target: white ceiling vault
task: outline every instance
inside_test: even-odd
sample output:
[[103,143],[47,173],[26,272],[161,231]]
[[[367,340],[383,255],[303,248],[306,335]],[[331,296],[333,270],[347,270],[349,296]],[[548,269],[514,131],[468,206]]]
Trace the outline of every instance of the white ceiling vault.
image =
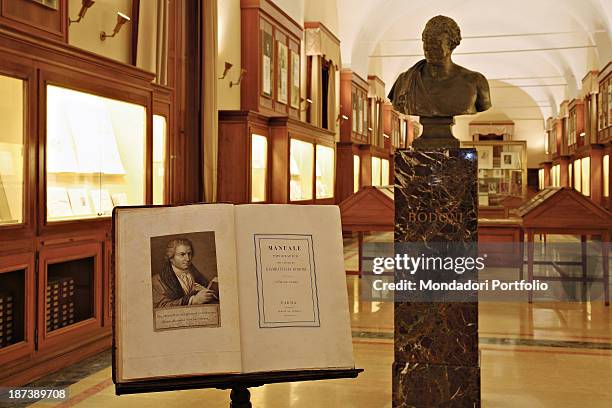
[[491,0],[337,0],[339,37],[341,42],[343,64],[363,76],[374,73],[382,77],[388,90],[398,75],[423,58],[421,32],[427,20],[435,15],[442,14],[453,18],[460,26],[463,40],[453,53],[453,60],[466,68],[481,72],[489,79],[495,109],[484,116],[502,115],[514,120],[544,118],[556,114],[562,101],[580,95],[581,79],[591,70],[601,69],[612,57],[612,43],[610,27],[612,22],[612,0],[516,0],[512,2]]

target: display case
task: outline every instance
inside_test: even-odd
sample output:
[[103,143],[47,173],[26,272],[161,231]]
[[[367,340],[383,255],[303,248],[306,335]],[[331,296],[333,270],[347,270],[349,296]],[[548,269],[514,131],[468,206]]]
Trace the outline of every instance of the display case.
[[316,199],[326,199],[334,197],[335,164],[335,153],[333,147],[321,145],[316,145],[316,164],[315,181]]
[[24,80],[6,75],[0,75],[0,93],[3,97],[0,103],[0,118],[2,119],[3,129],[0,135],[0,226],[24,223],[25,171],[26,134],[24,127],[26,123],[24,108],[26,100]]
[[585,145],[585,105],[583,99],[573,99],[568,106],[569,110],[568,125],[568,135],[567,142],[569,154],[573,154]]
[[111,216],[113,206],[145,204],[146,169],[145,159],[147,114],[144,106],[108,98],[53,85],[47,85],[46,90],[46,185],[46,222]]
[[484,206],[502,206],[502,201],[510,197],[525,198],[527,190],[527,166],[526,141],[500,141],[498,142],[462,142],[462,147],[471,148],[476,148],[478,155],[478,183],[479,205]]
[[271,143],[268,117],[249,111],[219,111],[219,120],[218,171],[217,176],[218,200],[237,204],[261,202],[270,202],[270,183]]
[[[368,117],[372,115],[368,113],[368,106],[369,106],[367,94],[368,86],[368,82],[352,71],[348,69],[343,69],[340,73],[340,99],[341,103],[340,114],[340,142],[351,142],[359,144],[365,144],[369,143],[369,128]],[[370,109],[377,109],[370,104]]]
[[265,202],[267,198],[267,191],[268,150],[268,140],[266,136],[252,133],[251,138],[251,202],[255,203],[260,202]]
[[360,156],[355,154],[353,156],[353,192],[356,193],[360,188]]
[[377,157],[372,157],[371,160],[372,182],[372,186],[379,186],[383,185],[382,180],[382,162],[381,158]]
[[599,74],[598,112],[598,141],[601,143],[606,142],[612,139],[612,132],[610,128],[612,127],[612,62],[609,62]]
[[152,178],[153,204],[157,205],[166,204],[166,186],[167,163],[168,129],[168,122],[166,116],[160,115],[153,115],[153,151]]
[[271,1],[267,0],[240,1],[242,26],[241,35],[242,51],[241,68],[246,70],[243,80],[240,86],[241,104],[241,110],[248,110],[268,115],[286,115],[298,119],[300,115],[301,103],[301,56],[303,29],[298,23],[290,18]]
[[313,198],[313,181],[314,159],[314,144],[295,139],[291,139],[290,144],[290,180],[289,184],[290,196],[290,201],[294,201],[309,200]]

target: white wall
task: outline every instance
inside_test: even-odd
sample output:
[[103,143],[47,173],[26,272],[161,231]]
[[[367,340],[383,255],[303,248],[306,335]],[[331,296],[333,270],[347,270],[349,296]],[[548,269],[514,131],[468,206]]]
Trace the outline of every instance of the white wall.
[[269,0],[278,6],[293,19],[301,25],[303,24],[304,18],[304,0]]
[[241,65],[241,19],[240,0],[218,0],[218,48],[217,69],[220,78],[224,70],[224,66],[225,62],[230,62],[233,66],[227,77],[222,80],[218,80],[218,84],[217,97],[219,110],[236,110],[240,109],[240,86],[229,87],[229,82],[237,80],[240,73]]
[[[86,16],[78,23],[72,23],[69,27],[69,44],[106,57],[125,63],[130,63],[131,55],[131,40],[132,26],[131,22],[125,23],[118,35],[112,38],[107,38],[103,41],[100,40],[100,32],[103,31],[111,35],[117,20],[117,12],[120,12],[130,17],[132,12],[132,0],[106,0],[104,1],[96,1],[94,5],[88,10]],[[70,19],[76,19],[81,6],[81,2],[76,0],[72,0],[68,2],[69,4],[69,13]]]

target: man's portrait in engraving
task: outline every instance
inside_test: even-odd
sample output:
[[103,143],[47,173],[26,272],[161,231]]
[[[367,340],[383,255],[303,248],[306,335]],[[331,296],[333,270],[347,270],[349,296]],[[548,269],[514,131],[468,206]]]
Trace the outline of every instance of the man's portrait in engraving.
[[[163,326],[162,328],[177,327],[208,326],[202,323],[209,318],[218,322],[218,305],[220,300],[216,264],[214,232],[204,232],[157,237],[151,238],[152,298],[156,327]],[[170,311],[159,313],[161,309],[179,309],[178,314]],[[189,321],[180,321],[183,316],[190,316]],[[205,305],[212,306],[196,309],[194,307]],[[191,307],[190,312],[179,310]]]
[[402,113],[426,117],[445,117],[468,114],[472,114],[489,109],[491,105],[488,82],[482,74],[467,69],[452,62],[451,55],[454,49],[459,45],[461,38],[460,28],[454,20],[448,17],[439,15],[430,19],[427,23],[422,33],[423,48],[425,59],[418,62],[408,70],[400,75],[394,84],[389,94],[389,98],[392,102],[395,109]]

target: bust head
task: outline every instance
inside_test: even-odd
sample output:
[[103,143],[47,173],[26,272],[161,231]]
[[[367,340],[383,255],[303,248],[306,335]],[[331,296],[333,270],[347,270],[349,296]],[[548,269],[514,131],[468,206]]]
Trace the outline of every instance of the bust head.
[[461,38],[460,28],[453,19],[442,15],[439,15],[432,18],[427,22],[422,34],[423,47],[425,56],[428,63],[437,64],[441,63],[447,57],[449,57],[453,50],[460,44]]

